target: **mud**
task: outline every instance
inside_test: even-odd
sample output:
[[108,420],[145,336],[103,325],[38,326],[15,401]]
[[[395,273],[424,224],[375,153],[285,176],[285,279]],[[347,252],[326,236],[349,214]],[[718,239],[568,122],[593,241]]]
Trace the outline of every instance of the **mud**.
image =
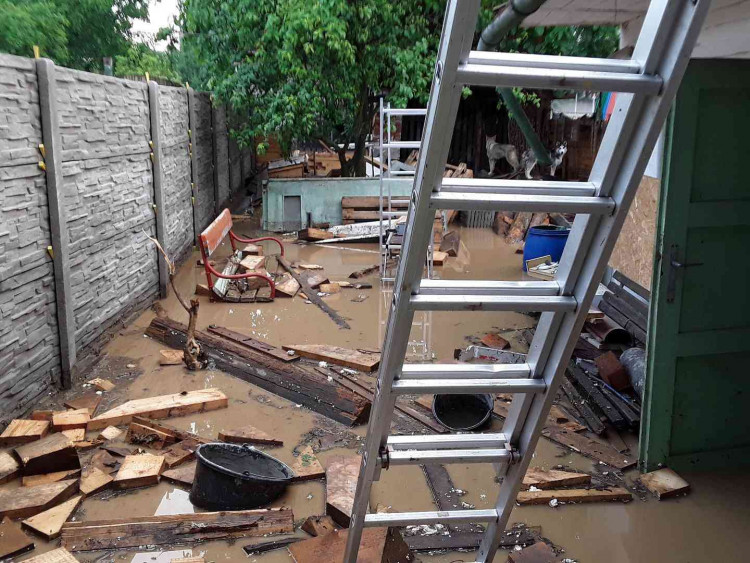
[[[565,555],[583,563],[747,561],[742,538],[750,527],[750,485],[743,474],[685,474],[694,489],[688,496],[661,502],[646,496],[631,503],[515,507],[510,520],[541,527],[542,535],[565,550]],[[228,408],[168,420],[171,425],[214,439],[219,430],[251,424],[283,440],[284,446],[262,449],[290,465],[301,444],[312,444],[324,467],[329,456],[355,453],[361,446],[366,426],[349,429],[282,398],[214,369],[191,373],[181,366],[158,366],[158,352],[164,346],[142,335],[154,312],[147,311],[106,346],[111,377],[118,387],[104,399],[113,405],[127,399],[212,387],[221,388],[230,399]],[[321,310],[297,297],[264,304],[220,304],[201,297],[199,328],[214,324],[246,333],[275,345],[313,343],[377,349],[382,341],[391,296],[374,275],[360,281],[373,283],[373,289],[349,290],[324,299],[351,323],[351,330],[340,330]],[[525,351],[521,330],[535,325],[533,317],[512,313],[428,313],[417,315],[411,336],[410,356],[415,360],[452,360],[454,350],[492,330],[511,340],[512,350]],[[521,257],[491,232],[462,229],[463,252],[436,271],[441,278],[521,279]],[[87,499],[74,518],[87,521],[120,517],[194,512],[184,488],[164,482],[156,486],[113,497],[105,492]],[[259,561],[271,563],[291,561],[286,549],[247,558],[241,546],[265,540],[260,538],[139,552],[75,554],[83,561],[167,562],[177,557],[204,556],[207,561]],[[383,472],[371,495],[371,506],[381,504],[397,511],[434,509],[430,493],[420,467],[399,467]],[[323,265],[330,281],[345,280],[351,272],[378,263],[374,245],[348,245],[344,248],[286,244],[288,259]],[[492,507],[498,488],[491,468],[483,465],[449,466],[454,486],[467,492],[461,500],[480,509]],[[596,473],[603,484],[620,482],[620,475],[596,467],[593,462],[541,439],[531,465],[547,469],[556,466]],[[297,522],[325,511],[325,487],[323,482],[294,483],[272,506],[291,506]],[[177,288],[191,297],[196,283],[205,283],[204,271],[196,266],[196,253],[179,269]],[[440,563],[473,561],[472,553],[418,554],[418,560]],[[172,318],[186,323],[187,315],[171,294],[162,304]],[[35,555],[56,546],[38,540]],[[630,485],[638,473],[630,471],[622,477]],[[500,422],[493,419],[489,431],[500,431]],[[65,396],[74,396],[84,391],[79,387]],[[505,561],[505,553],[499,552],[495,561]],[[239,232],[252,229],[239,223]]]

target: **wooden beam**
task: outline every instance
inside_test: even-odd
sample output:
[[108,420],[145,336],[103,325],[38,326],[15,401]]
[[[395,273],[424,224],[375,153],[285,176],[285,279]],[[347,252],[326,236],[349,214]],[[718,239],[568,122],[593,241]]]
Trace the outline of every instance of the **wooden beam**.
[[329,457],[326,469],[326,513],[338,524],[343,527],[348,527],[352,511],[361,462],[361,456],[355,455],[346,456],[338,455]]
[[633,498],[631,494],[627,489],[615,487],[608,490],[582,489],[547,490],[533,491],[520,491],[515,502],[522,506],[526,505],[547,504],[555,500],[561,503],[581,503],[611,501],[629,501]]
[[86,408],[81,408],[83,409],[71,410],[54,414],[52,420],[52,426],[55,431],[60,431],[78,429],[85,429],[91,418],[89,410]]
[[529,468],[526,473],[521,484],[523,489],[528,489],[533,486],[539,489],[552,489],[562,487],[589,485],[591,482],[591,476],[587,474],[556,470],[544,470],[537,468]]
[[380,353],[345,348],[336,346],[313,344],[293,344],[281,346],[285,350],[289,350],[293,351],[300,356],[312,359],[318,361],[322,361],[366,372],[372,372],[377,370],[380,362]]
[[[202,331],[196,331],[195,337],[208,357],[213,360],[217,368],[308,408],[345,424],[354,425],[366,421],[370,411],[370,402],[346,389],[331,383],[315,371],[304,366],[284,362]],[[153,338],[174,347],[183,347],[186,337],[187,327],[175,320],[158,318],[153,319],[146,333]]]
[[241,428],[228,430],[221,430],[218,434],[219,440],[225,442],[243,444],[259,444],[271,446],[283,446],[283,441],[277,439],[263,431],[251,425],[246,425]]
[[222,327],[211,325],[207,328],[208,332],[229,340],[280,360],[287,362],[298,360],[300,356],[296,354],[289,354],[282,349],[244,334]]
[[293,510],[287,508],[276,509],[191,513],[189,514],[149,516],[108,520],[66,523],[63,527],[61,537],[61,546],[73,551],[110,550],[120,551],[126,548],[135,548],[145,545],[169,545],[198,542],[207,540],[216,541],[242,537],[261,537],[274,534],[294,532]]
[[302,276],[295,271],[287,260],[281,256],[277,256],[277,260],[282,266],[300,285],[301,289],[310,301],[316,305],[322,310],[341,328],[350,329],[349,325],[340,315],[321,299],[308,283],[306,277]]
[[12,419],[0,436],[0,446],[12,446],[24,444],[38,440],[47,435],[50,425],[48,421],[29,420],[21,419]]
[[76,450],[69,438],[62,434],[56,433],[34,442],[17,447],[15,451],[23,466],[25,475],[40,474],[79,468],[80,464]]
[[179,416],[227,407],[228,399],[225,394],[218,389],[212,388],[160,396],[131,400],[92,419],[87,425],[88,431],[130,423],[134,416],[145,416],[157,419]]

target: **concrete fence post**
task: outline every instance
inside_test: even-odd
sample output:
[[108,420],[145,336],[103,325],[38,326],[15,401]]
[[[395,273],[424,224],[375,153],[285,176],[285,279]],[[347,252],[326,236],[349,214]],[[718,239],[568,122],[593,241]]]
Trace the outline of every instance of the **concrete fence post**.
[[42,131],[44,161],[46,170],[47,197],[49,210],[55,289],[57,322],[59,335],[61,363],[61,384],[63,388],[70,388],[72,371],[76,361],[76,351],[74,306],[70,278],[70,262],[68,233],[63,191],[62,148],[58,124],[55,70],[55,64],[50,59],[37,59],[36,63]]
[[194,233],[193,242],[194,250],[198,243],[198,236],[200,232],[200,227],[198,223],[198,216],[195,209],[196,203],[196,181],[198,176],[197,171],[198,164],[196,148],[197,135],[196,130],[197,122],[195,96],[194,90],[188,84],[187,88],[188,104],[188,118],[189,128],[188,132],[189,140],[189,153],[191,165],[191,174],[190,178],[191,184],[191,195]]
[[218,121],[217,116],[220,109],[213,106],[213,96],[211,102],[211,120],[212,142],[212,159],[214,190],[214,216],[218,216],[221,210],[221,204],[223,203],[220,199],[220,177],[218,148],[219,142],[218,136],[219,134],[217,126]]
[[[156,233],[157,239],[165,249],[167,248],[164,197],[161,140],[161,120],[159,108],[159,85],[153,81],[148,81],[148,92],[151,142],[150,142],[152,163]],[[157,251],[157,260],[159,276],[159,292],[162,299],[167,297],[167,286],[169,278],[169,274],[166,262]]]

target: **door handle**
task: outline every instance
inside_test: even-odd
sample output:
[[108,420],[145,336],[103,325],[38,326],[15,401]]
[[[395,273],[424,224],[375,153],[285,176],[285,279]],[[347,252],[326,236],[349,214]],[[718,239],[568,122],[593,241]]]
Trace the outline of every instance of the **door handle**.
[[705,265],[701,262],[687,263],[678,261],[678,245],[672,245],[670,249],[670,258],[669,265],[670,267],[667,276],[667,284],[666,299],[667,303],[673,303],[675,299],[677,278],[677,272],[682,269]]

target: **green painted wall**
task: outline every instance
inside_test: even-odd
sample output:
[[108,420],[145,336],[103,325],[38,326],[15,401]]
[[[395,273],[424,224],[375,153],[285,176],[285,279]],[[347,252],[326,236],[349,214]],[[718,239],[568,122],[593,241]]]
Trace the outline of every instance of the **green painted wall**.
[[[379,196],[379,178],[295,178],[293,179],[270,179],[263,193],[263,228],[270,231],[281,232],[307,227],[307,214],[311,213],[312,223],[327,223],[334,225],[342,225],[341,198],[351,196]],[[298,227],[284,222],[284,197],[295,197],[301,197],[301,214]],[[392,196],[411,196],[412,179],[389,179]]]

